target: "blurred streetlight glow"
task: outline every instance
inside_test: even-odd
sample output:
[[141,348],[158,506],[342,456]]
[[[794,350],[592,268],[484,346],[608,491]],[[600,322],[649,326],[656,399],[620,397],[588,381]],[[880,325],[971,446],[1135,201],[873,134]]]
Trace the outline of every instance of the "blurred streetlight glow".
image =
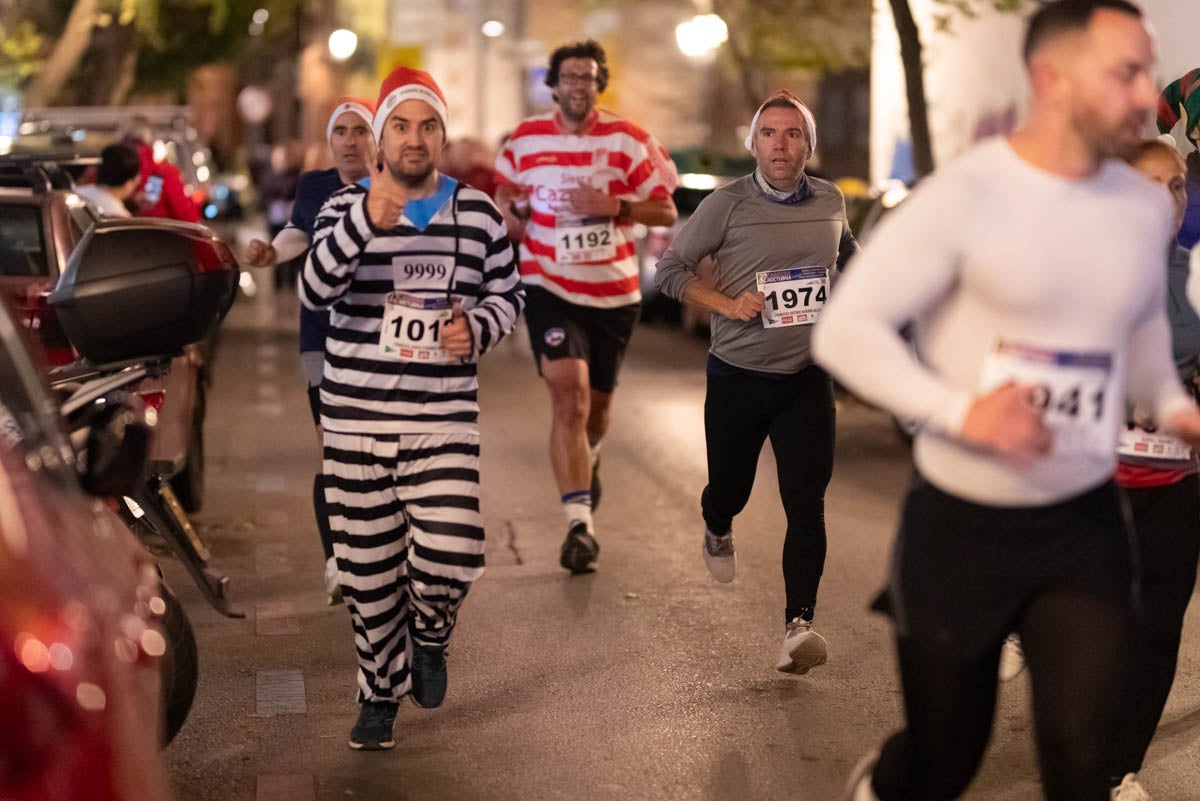
[[715,14],[696,15],[690,20],[676,26],[676,41],[681,52],[690,57],[698,57],[710,55],[718,49],[728,38],[728,27],[721,17]]
[[344,61],[350,58],[357,51],[358,37],[354,32],[346,29],[339,29],[332,32],[329,37],[328,45],[331,56],[338,61]]
[[501,36],[505,31],[505,25],[501,21],[492,19],[484,22],[481,27],[481,31],[484,36],[490,38],[495,38]]
[[250,36],[255,37],[262,35],[264,31],[264,25],[261,23],[256,21],[249,24],[248,32]]
[[265,25],[269,18],[269,11],[263,7],[255,11],[252,16],[252,21],[261,25]]

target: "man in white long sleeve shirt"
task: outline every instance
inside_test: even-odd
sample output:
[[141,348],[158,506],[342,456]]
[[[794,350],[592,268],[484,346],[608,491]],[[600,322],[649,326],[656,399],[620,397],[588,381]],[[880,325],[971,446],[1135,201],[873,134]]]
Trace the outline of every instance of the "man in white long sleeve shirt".
[[[1172,232],[1169,196],[1112,158],[1135,144],[1155,98],[1153,45],[1138,8],[1121,0],[1069,0],[1047,4],[1031,18],[1024,51],[1034,101],[1028,123],[1008,139],[986,142],[924,183],[879,231],[834,295],[814,333],[817,360],[850,389],[875,404],[924,423],[914,445],[916,475],[904,504],[888,591],[881,601],[893,616],[908,725],[861,765],[847,791],[853,801],[957,799],[975,774],[990,734],[1001,644],[1009,631],[1019,632],[1030,669],[1043,791],[1050,801],[1108,801],[1106,746],[1113,723],[1111,696],[1119,686],[1126,633],[1132,618],[1130,544],[1112,477],[1115,445],[1126,395],[1156,411],[1159,424],[1193,443],[1200,442],[1200,415],[1178,381],[1171,357],[1161,253]],[[897,331],[915,320],[919,360],[911,357]]]
[[[306,253],[314,236],[318,213],[330,196],[339,190],[367,178],[369,165],[375,162],[376,144],[372,126],[375,107],[372,101],[354,97],[343,97],[336,102],[327,124],[327,139],[335,167],[329,169],[308,171],[300,177],[289,223],[268,243],[257,239],[250,241],[245,262],[252,267],[270,267],[299,257]],[[326,337],[329,329],[329,311],[302,308],[300,312],[300,362],[307,386],[310,409],[319,437],[321,412],[319,389],[323,376]],[[326,561],[324,583],[328,603],[335,606],[342,598],[321,474],[314,475],[313,494],[314,510]]]

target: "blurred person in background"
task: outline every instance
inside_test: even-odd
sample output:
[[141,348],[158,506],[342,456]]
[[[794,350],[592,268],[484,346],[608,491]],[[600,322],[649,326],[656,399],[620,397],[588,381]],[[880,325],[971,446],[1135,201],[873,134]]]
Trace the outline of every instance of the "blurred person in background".
[[1167,134],[1179,123],[1183,121],[1184,135],[1194,148],[1186,156],[1187,207],[1179,234],[1180,244],[1187,249],[1195,246],[1200,240],[1200,68],[1195,68],[1165,87],[1158,100],[1157,121],[1159,133]]
[[[1119,715],[1110,773],[1113,801],[1149,801],[1150,796],[1136,777],[1163,712],[1174,679],[1184,618],[1195,585],[1200,551],[1200,486],[1195,455],[1188,445],[1155,429],[1149,416],[1136,407],[1119,441],[1116,480],[1125,490],[1133,514],[1142,605],[1139,619],[1132,631],[1131,651],[1138,656],[1129,661],[1124,690],[1113,695]],[[1171,329],[1172,355],[1181,380],[1195,391],[1200,360],[1200,318],[1186,297],[1189,253],[1173,236],[1166,253],[1167,287],[1166,309]],[[1175,211],[1173,233],[1181,226],[1188,203],[1185,184],[1186,165],[1170,136],[1141,143],[1128,160],[1138,171],[1170,192]]]
[[138,153],[141,162],[140,181],[134,192],[132,200],[135,216],[173,219],[192,223],[200,221],[200,208],[187,194],[179,169],[167,161],[156,162],[153,143],[156,139],[152,128],[144,118],[134,118],[130,132],[120,142],[132,148]]
[[[367,177],[376,157],[376,146],[372,123],[375,106],[371,101],[353,97],[343,97],[336,102],[327,122],[327,142],[335,166],[331,168],[306,172],[299,178],[289,221],[269,242],[255,239],[250,242],[246,255],[246,264],[251,267],[266,268],[306,256],[313,237],[317,214],[332,194]],[[300,313],[300,355],[314,425],[321,437],[320,387],[324,368],[325,342],[329,329],[329,312],[301,306]],[[333,605],[341,602],[342,596],[334,553],[322,473],[317,471],[313,484],[313,504],[325,558],[324,584],[328,603]]]
[[[271,149],[270,167],[260,187],[260,204],[265,215],[269,236],[273,239],[289,224],[300,178],[300,168],[292,161],[288,144],[277,144]],[[275,264],[273,285],[276,290],[290,289],[294,287],[299,264],[298,257],[280,261]]]
[[76,189],[76,193],[95,205],[102,215],[112,217],[130,217],[130,212],[125,204],[133,195],[140,181],[141,161],[136,151],[126,145],[112,144],[105,147],[100,154],[101,161],[96,170],[96,183],[80,185]]

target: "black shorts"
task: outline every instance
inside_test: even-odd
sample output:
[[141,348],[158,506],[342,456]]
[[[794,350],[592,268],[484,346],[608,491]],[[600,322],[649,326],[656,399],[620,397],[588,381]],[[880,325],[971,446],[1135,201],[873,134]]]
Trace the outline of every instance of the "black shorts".
[[888,589],[874,607],[892,614],[899,636],[950,647],[966,661],[976,659],[1015,630],[1027,603],[1045,592],[1065,592],[1099,598],[1124,609],[1132,605],[1133,587],[1131,549],[1134,541],[1119,492],[1111,481],[1073,498],[1047,506],[1024,508],[982,506],[945,493],[918,475],[912,481],[902,512]]
[[525,316],[540,376],[542,358],[552,361],[567,358],[580,359],[588,363],[590,387],[601,392],[612,393],[617,383],[617,375],[627,346],[641,309],[640,303],[609,309],[594,308],[574,304],[538,287],[527,287]]

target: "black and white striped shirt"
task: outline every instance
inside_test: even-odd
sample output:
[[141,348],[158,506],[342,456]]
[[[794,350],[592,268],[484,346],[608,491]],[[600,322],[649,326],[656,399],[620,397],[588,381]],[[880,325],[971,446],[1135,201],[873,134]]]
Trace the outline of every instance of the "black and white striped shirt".
[[[332,309],[321,395],[322,426],[331,432],[370,434],[434,433],[469,434],[478,433],[477,373],[476,360],[512,331],[524,305],[524,291],[502,217],[486,194],[461,184],[452,199],[443,204],[423,231],[403,216],[397,226],[383,231],[370,222],[365,209],[366,188],[353,184],[333,194],[318,213],[312,247],[301,277],[300,297],[305,308]],[[474,343],[473,354],[457,363],[437,364],[398,361],[382,356],[379,343],[386,297],[392,290],[459,300],[465,310]],[[403,266],[415,259],[452,265],[448,275],[406,278]]]

